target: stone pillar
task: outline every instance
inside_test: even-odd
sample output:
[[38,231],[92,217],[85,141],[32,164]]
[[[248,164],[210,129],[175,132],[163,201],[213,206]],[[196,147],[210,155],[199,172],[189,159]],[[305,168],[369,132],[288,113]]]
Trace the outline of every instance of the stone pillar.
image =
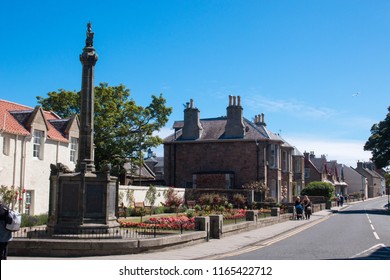
[[199,216],[195,217],[195,230],[198,231],[209,231],[210,227],[209,222],[210,224],[210,220],[209,216]]
[[216,239],[220,239],[222,235],[223,231],[223,215],[210,215],[210,237]]
[[95,50],[93,46],[93,38],[94,34],[92,31],[92,27],[91,23],[88,23],[87,28],[87,35],[86,44],[80,57],[80,60],[82,64],[82,81],[81,96],[80,119],[80,130],[79,149],[77,171],[86,172],[95,172],[94,157],[94,137],[93,139],[94,126],[94,68],[98,58]]
[[272,207],[271,210],[271,216],[280,216],[280,208],[278,207]]
[[209,240],[210,236],[210,217],[208,216],[198,216],[196,217],[195,218],[195,230],[198,231],[206,231],[207,235],[206,239]]
[[258,217],[258,211],[256,210],[247,210],[246,213],[246,221],[253,221],[257,223]]

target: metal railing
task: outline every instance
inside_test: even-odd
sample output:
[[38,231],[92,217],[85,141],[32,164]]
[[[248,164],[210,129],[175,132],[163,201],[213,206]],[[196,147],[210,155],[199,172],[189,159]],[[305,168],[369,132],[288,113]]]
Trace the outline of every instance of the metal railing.
[[77,229],[62,230],[59,232],[55,232],[52,228],[46,227],[41,227],[23,228],[16,232],[13,232],[13,238],[18,239],[141,239],[154,238],[176,234],[182,234],[190,230],[181,226],[175,229],[166,229],[156,226],[151,225],[150,227],[143,228],[141,227],[117,228],[105,230],[86,229],[76,230]]

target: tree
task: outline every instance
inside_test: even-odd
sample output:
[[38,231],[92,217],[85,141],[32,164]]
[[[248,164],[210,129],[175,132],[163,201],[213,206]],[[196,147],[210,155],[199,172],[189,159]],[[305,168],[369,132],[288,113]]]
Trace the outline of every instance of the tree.
[[[172,111],[172,108],[166,106],[166,101],[161,94],[158,96],[152,95],[151,103],[145,107],[137,105],[135,101],[130,98],[130,90],[123,85],[115,86],[110,86],[106,83],[101,83],[95,87],[94,122],[95,162],[97,169],[107,164],[111,164],[113,175],[119,175],[124,172],[123,165],[130,160],[135,164],[139,165],[142,160],[142,151],[148,148],[156,147],[162,143],[162,139],[158,136],[153,135],[153,133],[160,130],[167,122],[168,118]],[[57,92],[49,92],[47,98],[38,96],[37,100],[44,110],[53,111],[62,118],[70,117],[71,115],[80,113],[80,92],[69,91],[61,89]]]
[[373,125],[371,129],[371,135],[366,143],[365,142],[364,150],[372,152],[372,160],[377,168],[384,168],[390,165],[390,105],[388,108],[388,112],[386,116],[385,120],[381,121],[378,123]]
[[149,186],[147,193],[146,191],[145,200],[150,203],[151,208],[150,215],[152,215],[153,214],[154,206],[158,196],[160,196],[158,192],[157,193],[157,188],[155,186],[151,185],[152,186]]

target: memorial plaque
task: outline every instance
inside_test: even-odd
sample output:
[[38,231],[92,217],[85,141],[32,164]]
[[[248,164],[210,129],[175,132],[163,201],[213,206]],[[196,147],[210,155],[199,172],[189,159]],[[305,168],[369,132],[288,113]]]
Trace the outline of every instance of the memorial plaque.
[[78,184],[64,183],[60,185],[60,190],[61,196],[60,207],[59,211],[62,216],[77,216],[78,214],[78,207],[79,203],[78,198],[78,190],[81,186]]
[[87,184],[86,187],[86,216],[90,216],[101,215],[103,214],[104,198],[104,185],[100,184]]

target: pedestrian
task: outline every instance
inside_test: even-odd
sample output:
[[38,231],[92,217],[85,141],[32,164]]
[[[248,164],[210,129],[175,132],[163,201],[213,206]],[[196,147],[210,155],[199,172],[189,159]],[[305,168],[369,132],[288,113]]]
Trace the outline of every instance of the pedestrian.
[[337,207],[341,206],[340,205],[340,198],[338,194],[337,195],[336,199],[337,203]]
[[299,196],[298,195],[295,201],[295,205],[296,215],[297,220],[302,219],[303,219],[303,208],[301,200]]
[[6,229],[6,226],[8,215],[7,216],[8,209],[4,204],[2,200],[0,200],[0,248],[1,260],[5,260],[7,259],[8,251],[8,242],[12,240],[12,232]]
[[339,199],[340,203],[340,207],[343,207],[344,202],[344,198],[343,195],[340,195]]
[[312,213],[312,204],[310,200],[307,195],[305,195],[303,200],[303,204],[305,216],[306,219],[310,219],[310,217]]

